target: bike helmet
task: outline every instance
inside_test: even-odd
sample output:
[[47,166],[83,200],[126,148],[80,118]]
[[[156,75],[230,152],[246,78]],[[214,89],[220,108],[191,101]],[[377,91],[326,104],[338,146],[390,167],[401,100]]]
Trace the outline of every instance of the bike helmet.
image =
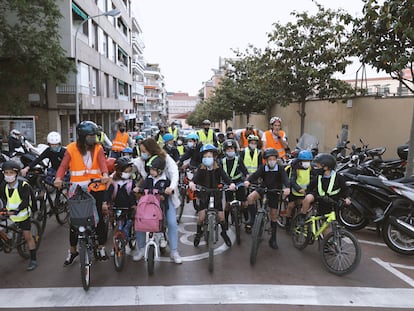
[[226,150],[227,148],[231,148],[231,147],[235,149],[235,150],[237,149],[237,145],[235,141],[232,139],[228,139],[223,142],[223,150]]
[[279,117],[275,116],[271,118],[269,122],[270,126],[271,125],[275,124],[273,123],[277,121],[281,123],[282,123],[282,119]]
[[7,161],[2,164],[2,171],[9,170],[13,170],[17,172],[19,172],[21,168],[19,163],[15,161],[11,160]]
[[162,157],[158,156],[153,159],[153,160],[148,163],[148,166],[151,168],[156,169],[160,171],[163,171],[165,169],[166,163],[166,162]]
[[298,159],[302,161],[309,161],[313,160],[313,155],[311,151],[307,150],[304,150],[300,151],[298,155]]
[[168,142],[174,139],[174,135],[170,133],[167,133],[163,135],[162,138],[164,143]]
[[128,147],[125,148],[125,150],[124,148],[122,152],[125,153],[132,154],[133,152],[132,148]]
[[19,138],[16,136],[20,136],[21,135],[20,131],[16,130],[18,129],[13,129],[12,131],[11,129],[10,135],[15,138]]
[[247,142],[254,141],[259,141],[259,137],[256,135],[250,134],[252,135],[249,135],[247,139],[249,141]]
[[189,133],[191,134],[186,135],[185,139],[188,140],[193,140],[198,141],[199,139],[198,135],[194,133]]
[[266,159],[271,156],[275,156],[278,157],[278,153],[276,149],[272,148],[269,148],[265,150],[263,155],[264,159]]
[[114,168],[118,171],[122,171],[126,169],[128,167],[132,165],[130,158],[126,157],[121,157],[115,160]]
[[52,131],[47,136],[47,143],[50,144],[60,144],[61,142],[61,136],[58,132]]
[[144,140],[144,137],[141,135],[137,135],[135,138],[136,143],[138,143],[140,141]]
[[106,161],[107,166],[109,174],[112,174],[115,170],[115,163],[116,159],[114,158],[107,158]]
[[211,123],[211,121],[207,119],[206,119],[202,121],[202,125],[210,125]]
[[333,170],[336,166],[336,161],[335,157],[328,153],[320,153],[315,157],[314,162],[317,163],[321,164],[322,166],[326,166],[330,169]]
[[84,137],[87,135],[96,135],[98,131],[98,127],[97,126],[94,122],[90,121],[82,121],[82,122],[78,124],[76,129],[77,131],[77,135],[80,137]]
[[217,153],[218,150],[217,149],[214,145],[210,144],[206,144],[201,147],[200,151],[202,154],[206,152],[210,152]]

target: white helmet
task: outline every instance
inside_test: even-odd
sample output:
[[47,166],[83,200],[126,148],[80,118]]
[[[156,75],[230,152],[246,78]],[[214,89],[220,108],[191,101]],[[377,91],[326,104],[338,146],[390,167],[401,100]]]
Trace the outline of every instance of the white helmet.
[[13,129],[12,131],[11,129],[10,135],[15,138],[19,138],[16,136],[21,135],[20,131],[16,130],[18,129]]
[[61,136],[58,132],[52,131],[47,136],[47,143],[50,144],[60,144],[61,142]]

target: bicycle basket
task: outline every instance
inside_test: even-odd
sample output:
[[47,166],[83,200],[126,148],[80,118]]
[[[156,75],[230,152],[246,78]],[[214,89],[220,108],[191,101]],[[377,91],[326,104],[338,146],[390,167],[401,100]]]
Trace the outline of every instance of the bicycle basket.
[[96,226],[99,220],[99,218],[96,206],[96,202],[93,196],[89,193],[77,189],[72,197],[68,201],[68,205],[71,225],[76,227],[81,226]]

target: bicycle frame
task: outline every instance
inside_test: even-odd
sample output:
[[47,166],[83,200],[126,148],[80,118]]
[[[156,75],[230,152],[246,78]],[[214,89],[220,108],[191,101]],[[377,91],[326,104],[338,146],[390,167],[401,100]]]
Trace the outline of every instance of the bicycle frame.
[[[336,221],[336,215],[335,210],[331,212],[323,215],[316,216],[316,215],[310,217],[305,223],[310,223],[311,225],[311,232],[314,237],[315,238],[319,238],[322,234],[329,226],[333,221]],[[321,219],[323,223],[319,225],[318,223]]]

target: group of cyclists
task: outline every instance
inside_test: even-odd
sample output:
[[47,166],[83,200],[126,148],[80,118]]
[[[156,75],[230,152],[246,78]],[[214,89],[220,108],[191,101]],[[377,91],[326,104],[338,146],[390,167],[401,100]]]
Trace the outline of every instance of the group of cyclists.
[[[129,207],[131,220],[137,207],[137,200],[144,189],[159,189],[164,193],[165,215],[167,227],[167,234],[171,260],[179,265],[183,262],[178,250],[178,227],[176,219],[176,208],[180,205],[179,190],[179,170],[193,169],[194,174],[188,185],[190,191],[196,191],[198,184],[207,188],[218,188],[220,184],[227,184],[230,191],[225,193],[224,200],[220,193],[216,193],[215,204],[221,229],[221,235],[226,245],[231,248],[232,243],[228,235],[230,202],[236,198],[243,207],[246,233],[250,234],[256,213],[256,202],[262,198],[264,189],[280,189],[289,202],[286,216],[288,229],[293,211],[297,206],[304,219],[311,205],[315,201],[319,202],[318,212],[323,213],[332,207],[331,202],[344,197],[346,205],[351,203],[342,177],[335,173],[336,159],[328,153],[322,153],[315,156],[310,150],[302,150],[295,159],[288,161],[286,154],[288,146],[287,134],[282,130],[282,120],[278,117],[271,117],[268,129],[262,135],[249,123],[237,141],[231,133],[226,133],[226,137],[219,137],[210,126],[210,120],[203,120],[201,129],[180,138],[175,122],[169,127],[163,126],[157,136],[145,138],[138,134],[135,138],[135,145],[131,147],[131,139],[126,131],[125,123],[119,123],[109,154],[104,144],[106,135],[98,125],[91,121],[82,121],[76,128],[76,141],[64,147],[58,132],[51,132],[47,137],[48,148],[31,163],[23,168],[15,160],[2,163],[3,180],[0,187],[0,198],[13,221],[22,228],[31,253],[27,271],[34,270],[37,266],[36,250],[31,240],[30,227],[30,201],[24,188],[27,182],[16,177],[25,174],[47,157],[50,161],[50,170],[54,178],[54,187],[61,189],[66,176],[70,176],[68,196],[72,196],[78,186],[90,192],[95,199],[99,220],[96,229],[99,245],[97,255],[99,259],[105,260],[109,257],[105,249],[107,238],[103,217],[110,212],[111,207]],[[269,192],[268,199],[270,210],[271,228],[270,247],[277,250],[277,210],[280,196]],[[202,225],[209,202],[209,196],[199,192],[197,208],[198,220],[193,244],[196,248],[199,244],[202,234]],[[70,266],[79,254],[77,250],[77,231],[71,226],[69,234],[69,250],[63,266]],[[145,233],[136,231],[137,249],[131,252],[134,262],[144,258]],[[100,179],[99,187],[87,187],[92,179]],[[260,184],[253,191],[249,191],[251,183]]]

